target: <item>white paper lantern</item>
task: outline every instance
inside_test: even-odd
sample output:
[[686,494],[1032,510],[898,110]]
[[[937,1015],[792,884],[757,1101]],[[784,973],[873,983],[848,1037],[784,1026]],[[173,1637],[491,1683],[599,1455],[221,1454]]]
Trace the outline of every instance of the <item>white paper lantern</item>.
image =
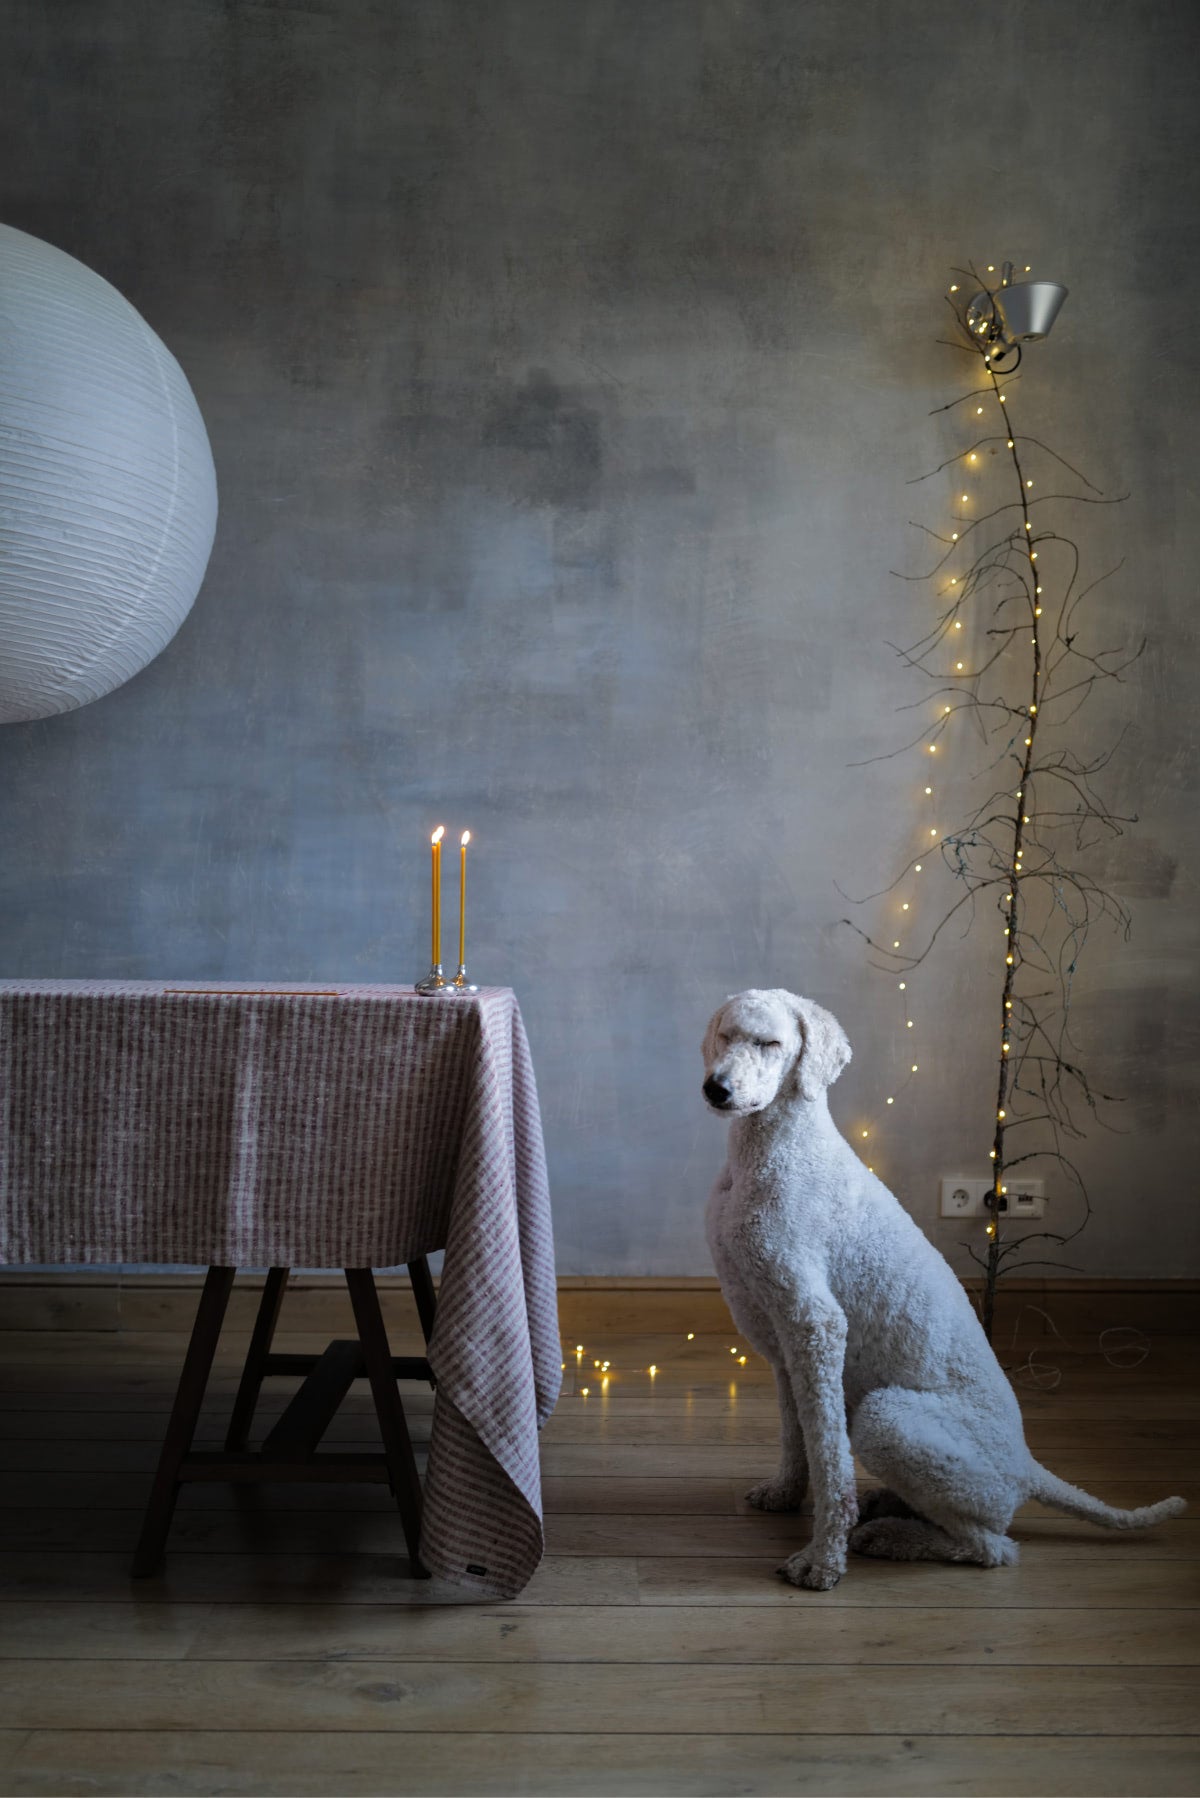
[[74,258],[27,234],[0,224],[0,723],[42,718],[90,703],[129,679],[163,649],[187,615],[204,577],[216,525],[217,493],[211,451],[196,400],[178,363],[133,307],[110,284]]

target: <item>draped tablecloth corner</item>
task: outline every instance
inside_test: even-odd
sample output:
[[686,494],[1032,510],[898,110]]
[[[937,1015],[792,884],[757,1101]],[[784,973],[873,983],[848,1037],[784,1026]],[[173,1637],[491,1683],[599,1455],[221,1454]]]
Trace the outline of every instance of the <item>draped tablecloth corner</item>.
[[543,1551],[538,1432],[555,1407],[561,1379],[550,1202],[535,1080],[519,1007],[509,989],[484,989],[474,999],[424,1000],[406,986],[0,980],[0,1263],[143,1263],[233,1266],[391,1267],[444,1247],[445,1257],[429,1359],[438,1380],[426,1482],[422,1556],[431,1571],[492,1597],[515,1597],[536,1569]]

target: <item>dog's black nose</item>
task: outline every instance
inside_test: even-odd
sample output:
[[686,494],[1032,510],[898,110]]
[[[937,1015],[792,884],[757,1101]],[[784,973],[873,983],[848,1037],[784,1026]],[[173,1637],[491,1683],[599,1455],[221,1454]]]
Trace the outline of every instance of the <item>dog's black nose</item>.
[[704,1095],[711,1105],[718,1108],[723,1108],[727,1106],[732,1096],[732,1090],[715,1077],[711,1077],[704,1082],[703,1089]]

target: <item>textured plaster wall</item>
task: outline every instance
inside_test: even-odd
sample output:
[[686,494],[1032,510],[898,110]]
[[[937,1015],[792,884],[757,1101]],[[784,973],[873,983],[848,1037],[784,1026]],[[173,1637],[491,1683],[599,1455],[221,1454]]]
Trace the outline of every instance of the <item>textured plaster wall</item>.
[[[884,887],[926,825],[917,758],[848,766],[903,744],[930,708],[888,649],[925,628],[929,595],[888,575],[918,568],[923,549],[907,520],[943,523],[949,481],[905,485],[963,445],[963,426],[929,411],[963,390],[961,361],[936,343],[950,265],[1011,255],[1073,290],[1052,340],[1027,355],[1021,419],[1129,503],[1083,520],[1093,572],[1126,558],[1098,604],[1117,634],[1149,635],[1144,661],[1080,721],[1085,752],[1126,731],[1107,791],[1139,824],[1102,856],[1103,872],[1135,911],[1132,941],[1095,938],[1076,983],[1080,1054],[1125,1105],[1082,1149],[1097,1215],[1072,1260],[1089,1273],[1198,1272],[1194,1154],[1200,1063],[1197,981],[1196,334],[1195,30],[1189,5],[1019,0],[1003,9],[831,0],[316,0],[300,5],[204,0],[3,0],[0,88],[0,217],[76,254],[120,287],[182,360],[210,427],[223,504],[211,570],[191,617],[161,658],[120,692],[71,716],[0,731],[0,963],[6,975],[409,980],[426,966],[425,843],[433,822],[474,829],[472,972],[518,990],[540,1073],[562,1272],[705,1273],[702,1212],[723,1129],[700,1110],[698,1036],[714,1003],[743,984],[786,984],[833,1007],[856,1049],[833,1106],[846,1129],[875,1128],[875,1164],[961,1267],[963,1226],[935,1221],[937,1175],[987,1169],[1000,944],[990,915],[912,980],[913,1033],[904,1031],[894,979],[871,971],[840,894]],[[977,749],[947,741],[945,778],[969,798]],[[923,1070],[894,1108],[882,1105],[912,1058]]]

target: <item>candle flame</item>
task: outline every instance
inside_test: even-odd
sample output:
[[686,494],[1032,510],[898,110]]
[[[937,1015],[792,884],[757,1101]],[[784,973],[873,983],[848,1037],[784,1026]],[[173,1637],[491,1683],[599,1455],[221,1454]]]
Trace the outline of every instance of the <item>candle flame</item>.
[[461,847],[466,847],[471,839],[471,832],[467,830],[462,833],[461,840]]
[[441,842],[445,829],[443,825],[439,825],[433,833],[431,837],[431,844],[435,845]]

